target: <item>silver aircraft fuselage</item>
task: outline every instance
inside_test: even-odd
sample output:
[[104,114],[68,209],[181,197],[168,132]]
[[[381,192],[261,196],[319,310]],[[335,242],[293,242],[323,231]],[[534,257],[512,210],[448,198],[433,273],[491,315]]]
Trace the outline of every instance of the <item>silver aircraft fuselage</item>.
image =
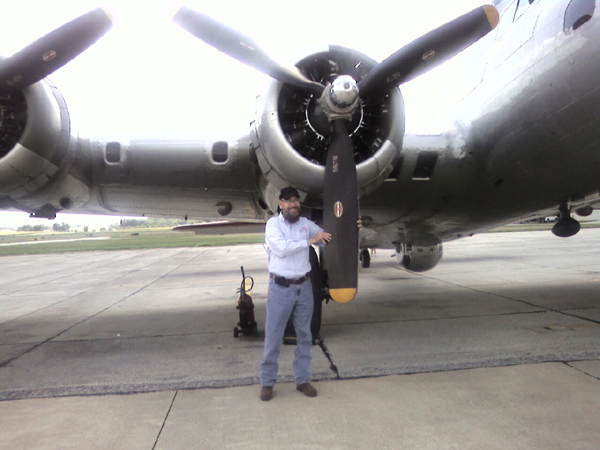
[[[600,18],[597,14],[576,30],[565,28],[565,12],[569,0],[559,1],[536,1],[515,20],[511,19],[517,1],[505,1],[498,6],[501,16],[500,27],[471,49],[488,58],[461,101],[449,113],[453,121],[446,131],[436,136],[406,136],[403,151],[403,162],[396,180],[388,180],[376,192],[361,199],[361,212],[373,217],[390,236],[398,229],[415,234],[430,234],[444,241],[454,239],[524,218],[554,213],[565,203],[573,206],[594,204],[600,188],[600,59]],[[414,176],[419,151],[437,152],[439,156],[431,176],[425,179]]]

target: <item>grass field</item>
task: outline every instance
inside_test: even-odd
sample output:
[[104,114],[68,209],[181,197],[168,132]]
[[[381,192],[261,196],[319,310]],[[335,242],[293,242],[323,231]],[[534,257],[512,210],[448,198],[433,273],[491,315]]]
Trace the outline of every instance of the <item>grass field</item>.
[[[260,243],[264,242],[264,233],[248,234],[216,235],[213,236],[197,235],[190,232],[175,232],[168,228],[157,229],[132,229],[89,233],[79,232],[0,232],[0,256],[104,250],[115,250],[159,248],[208,246],[228,246],[232,245]],[[497,228],[490,232],[532,231],[547,230],[549,234],[553,224],[517,224]],[[582,222],[582,228],[595,227],[600,226],[600,222]]]
[[9,232],[0,233],[0,256],[100,250],[114,250],[156,248],[207,246],[223,246],[264,242],[264,234],[243,234],[203,236],[185,232],[175,232],[168,228],[162,229],[133,229],[90,233],[76,232]]

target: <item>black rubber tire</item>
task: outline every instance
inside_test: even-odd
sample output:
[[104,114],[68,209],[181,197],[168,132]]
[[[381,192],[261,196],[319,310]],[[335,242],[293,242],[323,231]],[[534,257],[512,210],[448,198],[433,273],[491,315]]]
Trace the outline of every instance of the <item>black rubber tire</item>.
[[309,275],[311,281],[313,293],[313,299],[314,303],[313,314],[311,322],[311,329],[313,344],[320,331],[322,318],[322,305],[324,297],[323,292],[323,275],[320,263],[315,249],[311,246],[309,249],[309,259],[311,266],[311,271]]
[[369,268],[370,266],[370,256],[369,251],[365,249],[366,250],[361,250],[360,255],[360,257],[361,267],[365,268]]

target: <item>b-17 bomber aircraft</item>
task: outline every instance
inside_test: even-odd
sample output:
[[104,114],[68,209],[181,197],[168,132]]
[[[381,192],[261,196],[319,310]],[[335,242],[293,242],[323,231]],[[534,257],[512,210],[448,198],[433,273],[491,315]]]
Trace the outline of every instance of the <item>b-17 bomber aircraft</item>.
[[[333,239],[313,265],[326,267],[328,294],[339,303],[352,300],[357,289],[359,251],[368,266],[368,248],[395,248],[398,263],[410,271],[429,271],[441,260],[443,243],[516,221],[551,215],[559,216],[551,232],[562,238],[577,234],[581,225],[572,215],[588,216],[600,203],[600,14],[594,0],[495,0],[492,5],[481,6],[417,38],[380,62],[351,48],[330,44],[299,57],[294,66],[272,57],[247,34],[193,8],[181,5],[172,11],[173,26],[228,56],[271,77],[270,83],[258,97],[249,132],[235,140],[145,139],[91,139],[79,137],[71,128],[71,113],[59,90],[46,77],[88,48],[112,27],[112,11],[100,8],[77,18],[0,62],[0,209],[24,211],[35,217],[53,218],[60,212],[173,217],[260,225],[277,212],[279,189],[291,185],[300,191],[304,214],[333,234]],[[459,99],[446,113],[449,125],[437,124],[437,134],[405,134],[405,117],[412,113],[403,105],[402,86],[462,52],[478,62],[469,67],[468,84],[454,87]],[[361,216],[362,229],[355,226]]]

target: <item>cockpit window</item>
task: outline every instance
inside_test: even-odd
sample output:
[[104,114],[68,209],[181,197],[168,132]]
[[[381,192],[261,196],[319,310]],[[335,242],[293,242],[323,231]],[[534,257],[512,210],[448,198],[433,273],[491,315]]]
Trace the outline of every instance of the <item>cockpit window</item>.
[[501,40],[503,36],[510,27],[513,22],[513,19],[515,15],[516,10],[516,6],[517,0],[512,0],[508,6],[501,13],[499,24],[497,28],[498,30],[496,36],[496,40]]
[[576,30],[592,18],[595,10],[595,0],[572,0],[567,7],[565,14],[564,29],[565,32]]
[[[521,17],[526,12],[530,5],[539,0],[500,0],[494,3],[494,5],[499,5],[499,7],[501,18],[497,30],[496,39],[501,40],[507,29],[509,29],[512,23]],[[507,6],[503,6],[505,2]],[[572,0],[576,2],[578,0]]]
[[526,11],[530,4],[532,4],[534,0],[519,0],[518,3],[517,9],[514,18],[514,20],[516,20]]

